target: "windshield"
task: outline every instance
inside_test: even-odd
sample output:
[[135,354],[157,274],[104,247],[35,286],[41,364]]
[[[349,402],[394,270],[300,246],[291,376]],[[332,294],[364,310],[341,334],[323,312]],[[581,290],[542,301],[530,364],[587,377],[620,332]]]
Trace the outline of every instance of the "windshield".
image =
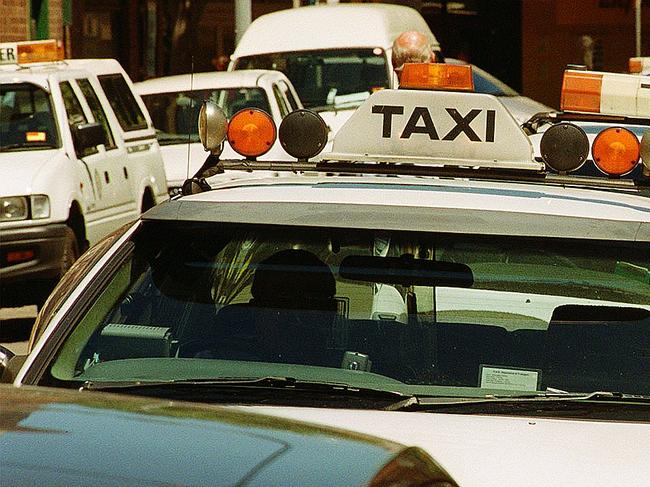
[[147,221],[132,238],[132,251],[107,280],[59,351],[44,382],[78,387],[83,381],[150,381],[281,377],[434,395],[482,395],[497,390],[513,394],[554,389],[574,392],[604,390],[650,394],[650,352],[650,249],[647,244],[509,237],[505,238],[419,233],[252,227],[194,224],[183,227]]
[[305,107],[314,108],[332,109],[343,105],[348,106],[352,105],[357,106],[375,90],[389,86],[388,69],[385,52],[380,48],[373,49],[354,49],[287,52],[248,56],[238,59],[235,69],[269,69],[282,71],[291,81]]
[[16,151],[35,150],[60,147],[59,136],[52,108],[50,95],[44,89],[29,83],[21,83],[19,84],[0,84],[0,151]]
[[229,119],[240,110],[246,108],[257,108],[271,114],[269,101],[264,90],[260,88],[231,88],[227,89],[184,91],[143,95],[142,98],[152,118],[154,126],[157,130],[157,136],[161,145],[176,144],[191,142],[199,142],[198,129],[198,115],[203,101],[210,100],[224,109],[226,115]]

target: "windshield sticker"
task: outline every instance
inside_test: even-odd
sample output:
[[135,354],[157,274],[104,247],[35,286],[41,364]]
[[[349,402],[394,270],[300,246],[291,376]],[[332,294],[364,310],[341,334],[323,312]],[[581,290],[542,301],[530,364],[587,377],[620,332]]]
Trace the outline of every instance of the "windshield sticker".
[[42,132],[38,131],[40,132],[26,132],[25,136],[26,138],[26,142],[46,142],[46,132]]
[[486,365],[481,365],[479,375],[479,384],[480,388],[527,391],[538,391],[541,381],[541,371],[534,369],[525,369]]

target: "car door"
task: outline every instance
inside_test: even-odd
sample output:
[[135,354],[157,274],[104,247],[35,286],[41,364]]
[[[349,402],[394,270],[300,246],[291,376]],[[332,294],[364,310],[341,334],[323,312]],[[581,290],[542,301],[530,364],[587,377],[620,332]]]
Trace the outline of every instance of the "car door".
[[133,175],[128,164],[128,158],[127,149],[122,138],[116,135],[118,129],[111,122],[97,95],[97,88],[93,86],[94,79],[93,77],[75,79],[81,93],[82,103],[85,101],[91,113],[93,121],[101,124],[108,142],[98,149],[104,153],[104,161],[102,170],[103,182],[110,194],[111,207],[113,207],[115,219],[113,223],[116,228],[138,216],[138,206],[139,200],[136,196],[132,179]]
[[[69,154],[70,158],[78,164],[80,173],[80,188],[84,197],[83,206],[87,235],[90,242],[96,241],[101,233],[102,221],[107,220],[109,212],[108,207],[110,203],[100,173],[105,155],[95,147],[82,150],[75,141],[75,136],[71,136],[75,154]],[[68,133],[74,134],[76,125],[88,123],[89,119],[88,114],[84,109],[74,88],[72,78],[67,79],[62,75],[56,87],[60,92],[64,107],[64,112]],[[90,180],[91,188],[87,188],[83,183],[84,180]]]

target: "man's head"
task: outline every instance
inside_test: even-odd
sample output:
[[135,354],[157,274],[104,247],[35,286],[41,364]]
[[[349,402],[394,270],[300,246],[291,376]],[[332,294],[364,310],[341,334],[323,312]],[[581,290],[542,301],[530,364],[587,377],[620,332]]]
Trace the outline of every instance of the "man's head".
[[392,63],[393,67],[399,79],[404,63],[418,63],[435,62],[436,56],[431,46],[430,41],[426,35],[417,31],[406,31],[401,34],[394,40],[392,48]]

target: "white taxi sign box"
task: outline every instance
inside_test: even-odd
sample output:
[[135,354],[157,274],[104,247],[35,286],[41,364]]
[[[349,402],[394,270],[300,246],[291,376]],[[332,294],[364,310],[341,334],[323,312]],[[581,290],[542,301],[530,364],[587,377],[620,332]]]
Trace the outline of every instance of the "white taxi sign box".
[[454,92],[409,90],[381,90],[373,94],[357,110],[343,126],[335,137],[331,153],[322,155],[323,161],[400,162],[424,165],[447,166],[461,166],[542,171],[543,164],[534,160],[531,142],[507,109],[493,95]]

